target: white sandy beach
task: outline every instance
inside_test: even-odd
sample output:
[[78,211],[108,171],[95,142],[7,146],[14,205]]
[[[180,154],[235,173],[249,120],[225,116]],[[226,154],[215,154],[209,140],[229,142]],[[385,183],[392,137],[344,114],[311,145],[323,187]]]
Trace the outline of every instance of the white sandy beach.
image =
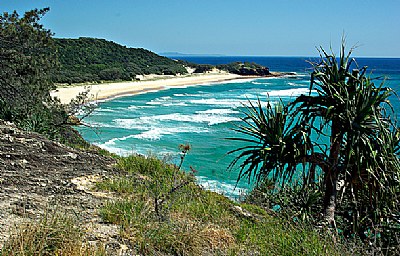
[[246,77],[234,74],[226,73],[218,73],[214,74],[203,74],[180,77],[175,77],[146,81],[119,82],[115,83],[107,83],[88,85],[64,87],[61,87],[50,93],[54,97],[58,97],[63,104],[67,104],[80,93],[84,91],[89,86],[90,90],[89,95],[94,100],[101,100],[146,92],[146,91],[161,90],[175,86],[185,86],[202,84],[215,83],[237,79],[252,78],[247,76]]

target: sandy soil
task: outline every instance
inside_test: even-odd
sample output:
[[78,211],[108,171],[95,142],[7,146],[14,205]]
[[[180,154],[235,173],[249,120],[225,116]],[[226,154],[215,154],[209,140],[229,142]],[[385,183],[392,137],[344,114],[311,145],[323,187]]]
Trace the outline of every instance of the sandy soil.
[[153,78],[156,80],[124,82],[111,83],[107,83],[88,85],[64,87],[61,87],[51,93],[52,97],[58,97],[63,104],[67,104],[80,93],[84,91],[89,86],[90,90],[89,95],[95,100],[103,100],[127,95],[131,95],[151,91],[155,91],[164,89],[175,86],[185,86],[201,84],[215,83],[238,79],[248,79],[253,77],[246,76],[246,77],[234,74],[224,73],[218,73],[216,74],[201,74],[182,77],[158,78]]

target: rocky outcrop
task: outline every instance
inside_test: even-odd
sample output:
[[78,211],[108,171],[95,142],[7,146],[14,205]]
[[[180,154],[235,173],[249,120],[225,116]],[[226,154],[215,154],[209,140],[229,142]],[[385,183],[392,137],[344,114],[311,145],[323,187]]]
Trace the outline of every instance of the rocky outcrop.
[[[86,237],[86,242],[96,242],[116,244],[118,228],[101,223],[98,213],[98,209],[105,200],[105,196],[91,192],[90,188],[96,181],[117,173],[117,171],[113,166],[115,162],[112,158],[100,155],[94,151],[85,151],[77,150],[49,140],[38,134],[25,132],[11,124],[0,120],[0,248],[10,234],[10,229],[23,222],[36,219],[51,208],[57,207],[62,212],[72,212],[77,216],[82,224],[88,226]],[[115,230],[114,235],[106,230]]]
[[237,74],[242,75],[259,76],[266,76],[270,75],[270,72],[268,67],[252,68],[243,67],[239,69],[238,70]]
[[218,65],[217,66],[218,69],[224,70],[230,73],[248,76],[269,76],[270,74],[269,68],[255,63],[243,62],[245,63],[239,62],[233,62],[233,63]]

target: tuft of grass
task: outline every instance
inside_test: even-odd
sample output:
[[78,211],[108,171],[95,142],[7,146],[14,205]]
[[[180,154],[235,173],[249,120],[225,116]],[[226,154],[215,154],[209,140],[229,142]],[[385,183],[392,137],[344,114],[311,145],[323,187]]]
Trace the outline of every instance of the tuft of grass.
[[124,227],[131,225],[135,221],[147,221],[148,215],[150,209],[149,205],[145,201],[141,200],[121,199],[116,201],[108,202],[102,207],[100,211],[100,215],[104,221],[115,224],[118,224]]
[[149,156],[145,157],[140,155],[133,155],[124,157],[119,160],[117,165],[120,169],[129,173],[139,173],[143,175],[155,176],[158,175],[172,175],[174,171],[173,167],[160,160],[154,156]]
[[305,227],[299,226],[295,227],[288,224],[279,219],[274,219],[267,221],[265,220],[257,223],[246,220],[241,221],[240,226],[235,235],[235,237],[240,245],[238,251],[245,252],[245,253],[257,251],[261,255],[343,255],[347,254],[341,250],[340,246],[336,247],[332,241],[328,238],[321,237],[319,234]]
[[3,247],[0,251],[0,256],[33,255],[41,255],[45,256],[49,255],[91,256],[89,255],[98,256],[106,255],[103,247],[95,248],[87,246],[83,246],[83,233],[77,220],[70,216],[60,212],[55,211],[53,212],[46,212],[44,216],[39,220],[26,223],[19,226],[12,232],[10,237],[5,243]]
[[136,189],[135,188],[135,180],[131,178],[116,178],[114,179],[110,179],[104,180],[100,182],[95,185],[96,189],[100,190],[116,192],[116,193],[123,194],[133,193]]

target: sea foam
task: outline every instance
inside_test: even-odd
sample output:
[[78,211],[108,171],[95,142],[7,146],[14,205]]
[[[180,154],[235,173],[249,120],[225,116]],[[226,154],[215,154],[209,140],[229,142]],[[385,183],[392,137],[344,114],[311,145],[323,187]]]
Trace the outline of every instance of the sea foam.
[[249,189],[243,187],[237,186],[234,184],[232,184],[225,182],[213,179],[208,178],[210,177],[200,176],[196,176],[196,179],[198,183],[199,184],[205,189],[213,191],[227,196],[233,199],[238,199],[245,194],[248,190]]
[[232,114],[236,114],[241,112],[232,109],[228,109],[224,108],[222,109],[210,109],[203,111],[197,111],[194,113],[201,114],[214,114],[219,115]]
[[296,88],[294,89],[277,90],[273,90],[268,92],[262,92],[261,94],[266,96],[275,97],[285,97],[298,96],[302,94],[306,94],[310,91],[309,90],[308,88]]
[[209,130],[205,128],[191,127],[184,126],[182,127],[153,127],[148,130],[138,134],[132,136],[133,138],[147,140],[159,140],[165,135],[169,135],[181,133],[205,133],[209,131]]
[[240,118],[221,115],[211,114],[200,114],[188,115],[177,113],[172,113],[174,114],[158,115],[143,117],[141,117],[142,120],[151,121],[149,120],[168,121],[184,122],[203,123],[207,123],[208,125],[212,125],[234,121],[237,121],[241,119],[238,119]]
[[242,104],[240,100],[232,99],[225,99],[207,98],[202,98],[204,99],[192,100],[188,101],[193,104],[206,105],[218,105],[228,107],[238,107],[242,106]]

